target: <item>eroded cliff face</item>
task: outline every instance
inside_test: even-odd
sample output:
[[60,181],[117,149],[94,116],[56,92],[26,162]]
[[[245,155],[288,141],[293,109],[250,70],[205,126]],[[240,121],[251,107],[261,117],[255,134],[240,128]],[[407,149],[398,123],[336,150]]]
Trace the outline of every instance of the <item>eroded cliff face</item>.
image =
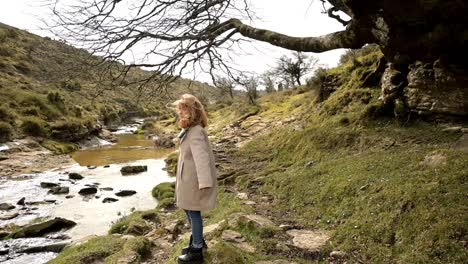
[[398,100],[402,100],[408,109],[422,115],[442,115],[468,117],[468,57],[465,50],[468,45],[468,1],[452,0],[386,0],[370,1],[344,0],[343,3],[350,7],[354,14],[354,19],[359,19],[361,23],[367,22],[371,30],[373,38],[380,47],[386,59],[389,63],[381,79],[382,94],[381,99],[388,105],[394,104]]
[[410,70],[407,77],[408,81],[408,85],[403,90],[403,94],[409,107],[415,110],[420,114],[434,114],[449,115],[464,116],[468,115],[468,69],[454,65],[443,65],[440,61],[436,61],[432,64],[428,63],[417,63],[410,66]]
[[408,109],[420,115],[427,116],[444,116],[463,117],[468,116],[468,69],[462,65],[448,64],[441,63],[439,59],[432,63],[428,63],[418,62],[404,67],[389,63],[382,77],[381,82],[382,93],[381,98],[386,105],[393,104],[398,100],[402,100]]

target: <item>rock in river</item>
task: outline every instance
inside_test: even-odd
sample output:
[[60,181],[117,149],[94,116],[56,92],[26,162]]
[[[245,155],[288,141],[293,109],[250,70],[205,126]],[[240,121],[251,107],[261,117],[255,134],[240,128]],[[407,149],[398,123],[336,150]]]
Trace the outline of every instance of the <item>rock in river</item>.
[[24,206],[25,204],[25,199],[27,198],[23,197],[17,202],[17,206],[18,205]]
[[88,188],[84,188],[79,191],[79,194],[82,195],[89,195],[97,193],[97,188],[93,187],[86,187]]
[[84,178],[81,174],[77,173],[72,173],[74,172],[68,174],[69,178],[69,179],[74,180],[80,180]]
[[46,221],[42,223],[29,225],[21,228],[13,233],[8,237],[12,238],[35,237],[40,237],[50,233],[59,231],[63,229],[68,229],[73,227],[77,224],[75,222],[62,218],[57,217],[51,220]]
[[130,190],[124,190],[120,191],[114,194],[117,196],[123,197],[126,196],[130,196],[136,194],[136,191]]
[[60,185],[56,183],[46,182],[41,182],[40,185],[43,188],[50,188],[59,186]]
[[105,197],[107,198],[104,198],[102,202],[105,203],[111,203],[119,201],[117,200],[119,199],[109,197]]
[[68,194],[69,192],[69,188],[67,187],[62,187],[58,186],[56,187],[52,187],[49,191],[48,193],[51,194]]
[[4,211],[14,209],[15,207],[14,205],[7,203],[0,203],[0,210],[6,210]]
[[122,175],[128,175],[135,174],[147,171],[147,166],[143,166],[139,165],[141,166],[125,166],[120,169]]

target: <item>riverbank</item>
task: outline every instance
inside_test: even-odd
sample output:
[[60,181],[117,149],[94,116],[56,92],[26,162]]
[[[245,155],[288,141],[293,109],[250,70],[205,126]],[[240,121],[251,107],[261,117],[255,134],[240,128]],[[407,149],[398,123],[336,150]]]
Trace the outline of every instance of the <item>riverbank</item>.
[[32,174],[57,168],[68,166],[74,163],[73,159],[67,154],[57,154],[45,148],[38,143],[37,139],[30,137],[25,138],[2,144],[3,150],[0,151],[0,177],[14,177],[26,174]]
[[[122,127],[114,133],[116,139],[114,144],[96,145],[86,144],[85,148],[70,155],[59,155],[43,148],[33,137],[9,143],[1,149],[9,155],[0,167],[5,176],[0,179],[1,206],[0,211],[0,238],[15,238],[0,241],[0,261],[8,263],[44,263],[55,257],[67,245],[97,235],[105,235],[110,225],[137,210],[145,210],[154,208],[157,202],[151,195],[152,187],[160,183],[173,181],[164,170],[165,165],[163,159],[172,149],[155,149],[152,139],[144,135],[132,134],[141,124]],[[21,230],[35,230],[34,233]],[[30,171],[28,165],[35,169]],[[64,226],[68,222],[73,224]],[[102,143],[102,139],[96,142]],[[53,219],[64,219],[58,221]]]

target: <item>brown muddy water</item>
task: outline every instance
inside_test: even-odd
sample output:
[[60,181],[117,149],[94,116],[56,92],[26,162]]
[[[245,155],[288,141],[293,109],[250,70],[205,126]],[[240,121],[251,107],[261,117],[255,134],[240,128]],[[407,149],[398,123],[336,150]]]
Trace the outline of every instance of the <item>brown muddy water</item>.
[[[175,181],[164,170],[165,164],[163,159],[174,149],[155,149],[152,142],[142,135],[126,134],[118,134],[118,143],[78,151],[72,155],[77,164],[40,173],[23,175],[14,179],[0,176],[0,203],[12,203],[17,208],[7,211],[0,211],[0,216],[17,212],[18,216],[9,220],[0,220],[0,228],[10,225],[25,225],[29,223],[56,217],[61,217],[77,222],[76,227],[61,233],[69,237],[66,241],[78,240],[91,235],[103,235],[107,233],[113,222],[135,210],[146,210],[154,208],[158,203],[151,195],[152,188],[162,182]],[[10,249],[9,253],[0,256],[0,263],[7,263],[11,264],[22,263],[40,264],[45,263],[55,257],[56,253],[46,252],[31,254],[23,254],[18,252],[35,244],[64,242],[50,237],[48,238],[18,239],[0,241],[0,249]],[[41,182],[48,182],[57,183],[70,189],[69,194],[59,195],[47,194],[48,189],[40,188]],[[126,165],[148,165],[148,171],[130,176],[121,176],[120,169]],[[85,196],[78,194],[79,190],[91,186],[97,187],[98,191],[95,195]],[[117,197],[116,193],[122,190],[135,190],[137,194],[127,197]],[[82,175],[85,179],[73,181],[68,180],[68,175],[71,171]],[[34,205],[19,206],[15,204],[23,197]],[[115,198],[119,201],[112,203],[103,203],[103,198]],[[65,197],[70,194],[74,197]]]

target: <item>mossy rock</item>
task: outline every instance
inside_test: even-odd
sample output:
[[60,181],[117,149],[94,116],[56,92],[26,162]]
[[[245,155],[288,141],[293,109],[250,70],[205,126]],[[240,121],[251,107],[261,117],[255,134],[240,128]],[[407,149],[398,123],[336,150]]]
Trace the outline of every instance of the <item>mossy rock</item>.
[[146,211],[137,211],[127,216],[125,216],[120,219],[112,225],[109,231],[109,234],[113,234],[117,233],[122,234],[143,235],[147,233],[152,230],[154,224],[159,223],[159,218],[156,210],[150,210]]
[[166,165],[166,170],[170,176],[175,176],[177,171],[177,166],[179,153],[177,152],[173,152],[175,153],[172,153],[164,160]]
[[153,188],[152,192],[152,196],[156,199],[158,200],[158,208],[170,208],[174,206],[175,204],[175,182],[167,182],[159,184]]
[[75,143],[63,142],[52,140],[44,140],[41,144],[42,146],[55,153],[56,154],[66,154],[74,152],[78,150],[79,150],[79,146]]
[[7,238],[21,238],[36,237],[40,237],[45,235],[49,233],[59,231],[63,229],[68,229],[73,227],[77,224],[75,222],[62,218],[57,217],[57,218],[43,222],[43,223],[29,225],[21,228],[18,230],[10,234]]
[[137,166],[126,166],[122,167],[120,171],[122,175],[126,176],[127,175],[137,174],[139,173],[146,172],[148,168],[146,167],[148,166],[139,165],[135,165]]

